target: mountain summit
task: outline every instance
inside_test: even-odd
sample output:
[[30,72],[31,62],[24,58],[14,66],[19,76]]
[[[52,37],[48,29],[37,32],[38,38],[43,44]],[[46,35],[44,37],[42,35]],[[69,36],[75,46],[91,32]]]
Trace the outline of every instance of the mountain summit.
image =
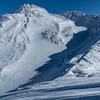
[[26,14],[38,12],[39,13],[47,13],[47,11],[43,8],[40,7],[33,4],[32,5],[28,4],[25,4],[21,6],[14,12],[17,13]]

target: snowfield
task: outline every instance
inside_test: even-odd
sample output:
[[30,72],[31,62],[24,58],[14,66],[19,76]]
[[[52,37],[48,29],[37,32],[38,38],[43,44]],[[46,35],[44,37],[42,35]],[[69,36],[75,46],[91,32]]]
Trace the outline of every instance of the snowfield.
[[100,84],[99,77],[92,78],[94,77],[89,78],[83,77],[85,78],[77,78],[65,77],[64,75],[64,77],[56,79],[56,80],[40,83],[26,87],[18,88],[17,91],[9,93],[7,93],[1,97],[1,100],[81,100],[79,99],[84,100],[99,100],[100,96]]
[[[74,21],[69,20],[63,16],[50,14],[43,8],[34,5],[24,4],[12,14],[7,14],[0,17],[0,100],[65,100],[86,99],[95,100],[99,100],[100,94],[100,82],[99,78],[100,74],[100,45],[99,36],[100,38],[99,28],[99,24],[96,24],[90,28],[84,27],[86,25],[81,26],[77,26]],[[80,14],[77,16],[86,16]],[[89,23],[90,25],[90,20]]]

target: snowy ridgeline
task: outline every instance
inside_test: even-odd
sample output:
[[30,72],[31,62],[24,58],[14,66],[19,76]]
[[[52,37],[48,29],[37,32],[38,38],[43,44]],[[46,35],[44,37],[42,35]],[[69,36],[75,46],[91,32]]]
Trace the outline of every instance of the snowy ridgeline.
[[71,20],[75,21],[75,24],[79,26],[81,26],[90,27],[94,25],[98,22],[100,21],[100,14],[99,16],[90,14],[85,14],[81,12],[77,11],[71,11],[69,12],[65,12],[62,14],[61,15]]
[[[0,17],[0,91],[0,95],[4,94],[6,92],[14,89],[25,83],[30,82],[26,80],[28,80],[34,76],[34,80],[32,84],[57,78],[58,77],[63,76],[57,80],[59,81],[57,82],[61,82],[62,78],[67,79],[67,77],[73,77],[77,80],[78,77],[84,77],[95,76],[100,75],[99,61],[100,57],[99,56],[100,52],[99,39],[99,28],[100,24],[98,20],[96,20],[100,18],[99,17],[92,15],[87,15],[80,13],[78,14],[74,12],[76,14],[71,13],[65,14],[64,12],[63,16],[50,14],[44,9],[34,5],[25,4],[18,9],[12,14],[7,14]],[[56,83],[54,79],[53,84]],[[83,23],[78,23],[78,22],[82,22]],[[64,18],[67,17],[68,19]],[[52,83],[52,81],[49,82]],[[20,90],[20,88],[17,89]],[[72,83],[71,79],[70,80]]]
[[[99,64],[100,60],[100,56],[99,58],[100,52],[100,16],[93,15],[81,13],[82,12],[73,11],[71,12],[66,12],[61,15],[64,16],[69,19],[74,21],[78,26],[81,25],[86,27],[89,29],[85,32],[82,33],[85,35],[82,35],[79,37],[85,41],[78,47],[78,48],[71,51],[65,58],[65,63],[64,61],[65,66],[70,63],[70,64],[74,64],[74,65],[68,72],[68,68],[66,71],[67,71],[66,75],[70,76],[85,77],[89,77],[96,76],[100,75],[100,62]],[[79,40],[77,41],[81,42],[80,38]],[[75,42],[77,43],[76,45],[79,43]],[[71,60],[68,60],[69,59]]]

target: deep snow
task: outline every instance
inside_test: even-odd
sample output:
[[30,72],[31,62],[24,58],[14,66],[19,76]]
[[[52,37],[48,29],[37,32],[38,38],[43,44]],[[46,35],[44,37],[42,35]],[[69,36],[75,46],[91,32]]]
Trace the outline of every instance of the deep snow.
[[[98,99],[100,95],[100,80],[99,82],[100,70],[99,65],[100,59],[99,55],[100,53],[100,49],[99,45],[100,43],[99,39],[100,35],[99,30],[99,23],[91,24],[91,27],[89,26],[91,21],[85,20],[90,23],[88,23],[88,28],[84,27],[86,23],[81,26],[76,26],[76,19],[72,21],[62,16],[58,15],[54,15],[49,13],[44,9],[40,7],[33,5],[25,4],[18,9],[12,14],[7,14],[0,17],[0,100],[53,100],[82,99],[82,100],[90,98],[95,98],[92,100]],[[79,19],[86,14],[81,14],[77,15]],[[74,15],[71,17],[76,18]],[[91,16],[88,15],[90,19]]]
[[[0,91],[0,95],[10,90],[14,89],[23,84],[27,82],[27,80],[39,74],[36,70],[36,69],[45,64],[50,60],[49,56],[54,55],[52,54],[58,53],[66,49],[66,43],[72,38],[74,33],[76,33],[80,31],[86,30],[86,28],[84,27],[76,27],[73,21],[63,19],[48,13],[47,11],[42,8],[38,7],[34,5],[23,5],[13,14],[3,15],[2,18],[3,20],[3,17],[6,17],[7,21],[5,20],[0,24],[4,27],[0,28],[0,54],[1,54],[0,57],[1,58],[0,63],[1,70],[0,79]],[[70,36],[66,37],[64,35],[66,34],[70,34]],[[49,73],[54,69],[51,70],[47,72]],[[60,58],[65,55],[63,55],[58,59],[62,59]],[[41,81],[43,76],[41,76]],[[53,71],[54,72],[56,69]]]

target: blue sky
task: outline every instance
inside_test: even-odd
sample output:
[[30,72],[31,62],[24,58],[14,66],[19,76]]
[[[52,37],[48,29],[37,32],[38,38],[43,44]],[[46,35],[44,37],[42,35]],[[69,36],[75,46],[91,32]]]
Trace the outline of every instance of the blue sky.
[[0,15],[2,15],[8,13],[12,13],[14,11],[20,6],[26,3],[30,4],[34,4],[40,6],[44,8],[51,13],[59,14],[60,13],[67,11],[80,11],[85,13],[94,14],[98,14],[96,15],[100,14],[100,0],[0,0]]

